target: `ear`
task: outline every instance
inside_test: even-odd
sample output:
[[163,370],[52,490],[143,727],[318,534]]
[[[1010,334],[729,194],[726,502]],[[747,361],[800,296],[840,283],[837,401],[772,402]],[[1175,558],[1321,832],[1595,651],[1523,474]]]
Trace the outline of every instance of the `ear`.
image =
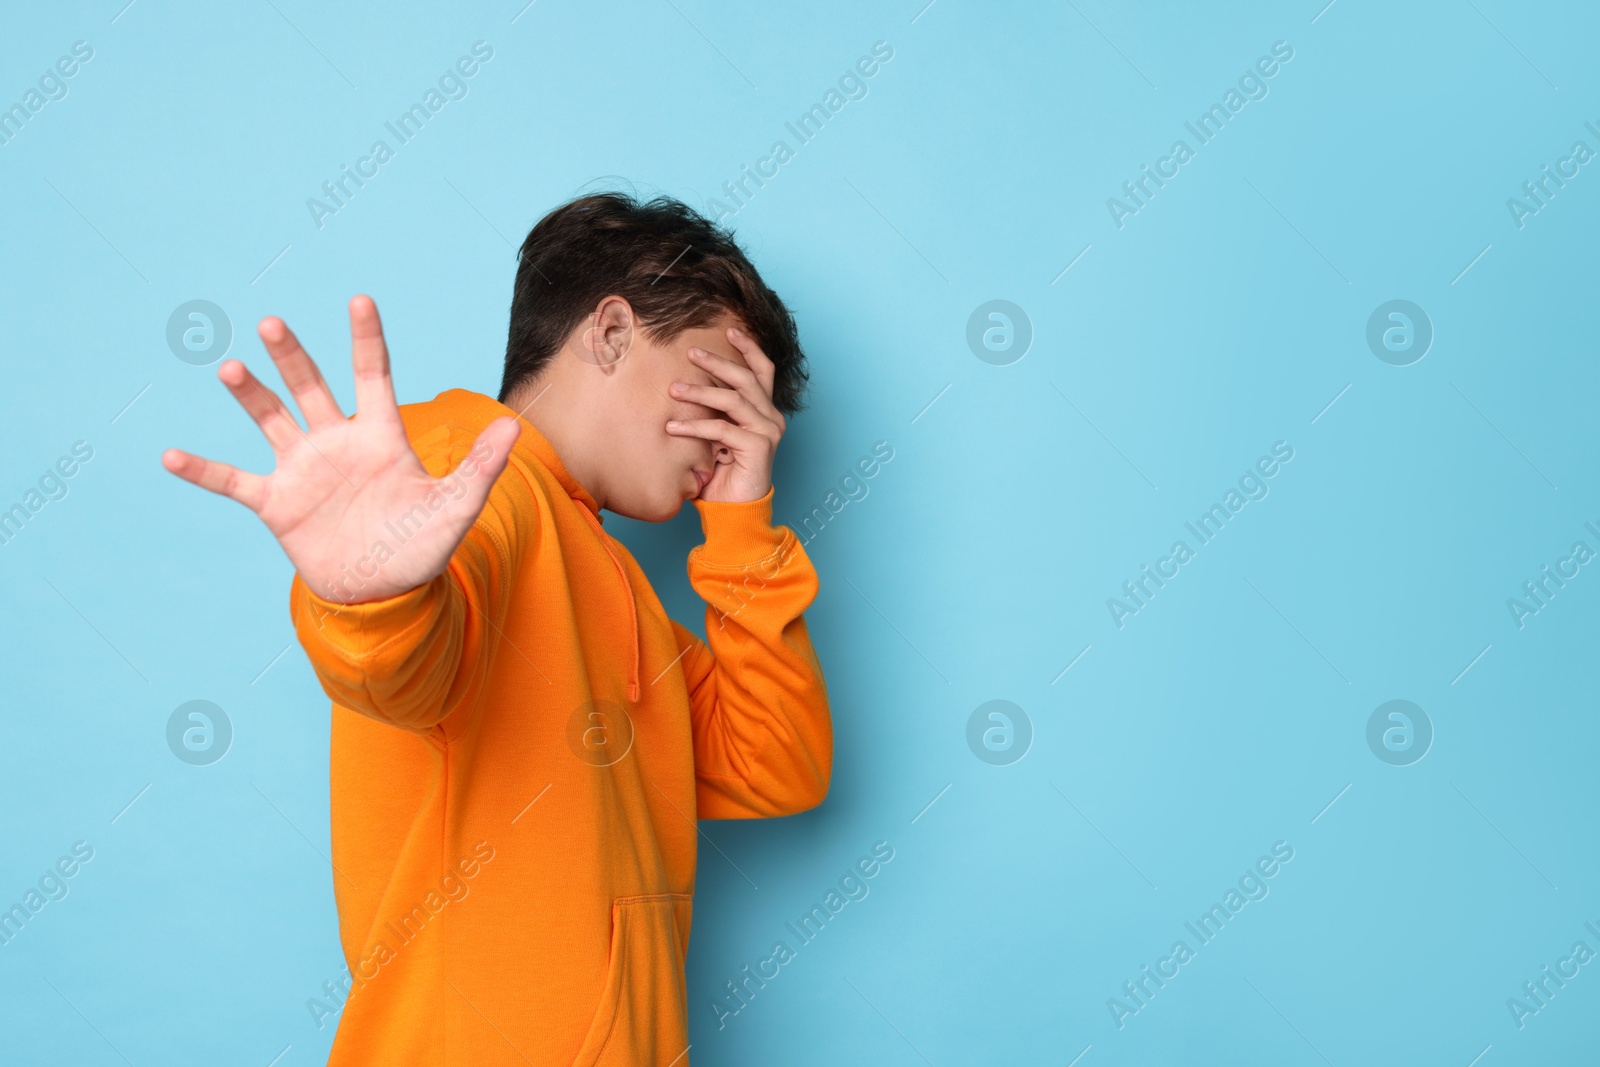
[[601,300],[575,333],[573,345],[580,360],[609,373],[615,368],[628,353],[634,340],[637,322],[635,314],[627,300],[617,295],[608,295]]

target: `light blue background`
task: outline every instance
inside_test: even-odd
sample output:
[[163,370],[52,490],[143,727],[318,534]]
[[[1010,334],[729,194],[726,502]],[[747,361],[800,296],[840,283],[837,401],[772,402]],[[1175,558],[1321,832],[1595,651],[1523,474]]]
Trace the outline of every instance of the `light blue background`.
[[[1600,921],[1593,646],[1600,582],[1588,567],[1519,631],[1505,603],[1598,520],[1594,291],[1600,176],[1591,164],[1519,231],[1505,202],[1600,120],[1595,13],[1584,5],[1472,0],[1211,5],[816,3],[780,11],[709,0],[323,6],[297,0],[219,4],[10,5],[0,37],[0,101],[9,104],[78,39],[96,55],[0,154],[0,503],[7,507],[80,438],[96,456],[0,555],[5,614],[2,904],[82,838],[96,856],[0,955],[0,1007],[7,1063],[322,1063],[332,1038],[304,1005],[341,971],[327,851],[327,706],[288,625],[289,564],[252,514],[165,474],[158,454],[172,445],[265,471],[271,454],[208,368],[180,363],[163,340],[167,315],[184,300],[210,298],[232,317],[235,354],[275,382],[253,327],[267,313],[292,323],[349,406],[346,299],[371,292],[385,316],[402,402],[498,385],[516,243],[545,210],[618,178],[701,205],[776,139],[879,39],[895,57],[731,222],[767,279],[795,310],[814,373],[812,400],[779,453],[777,514],[793,526],[880,439],[896,456],[808,547],[823,581],[809,620],[833,697],[837,753],[826,805],[790,820],[705,825],[695,925],[688,967],[694,1064],[1059,1064],[1539,1064],[1572,1061],[1600,1039],[1600,965],[1589,965],[1519,1031],[1505,1003]],[[1295,458],[1138,616],[1117,630],[1104,603],[1280,439]],[[1279,839],[1296,851],[1269,887],[1120,1031],[1106,1004]],[[480,38],[495,58],[320,231],[304,204]],[[1295,58],[1121,230],[1104,203],[1281,39]],[[722,1030],[711,1001],[879,839],[896,858]],[[699,530],[691,509],[663,528],[611,519],[678,619],[700,626],[682,563]],[[1431,352],[1408,368],[1380,363],[1363,340],[1368,314],[1393,297],[1420,303],[1437,330]],[[237,733],[221,763],[188,767],[165,747],[167,715],[196,697],[223,705]],[[1393,768],[1366,747],[1367,716],[1393,697],[1418,702],[1438,733],[1423,761]],[[1025,708],[1036,736],[1020,763],[990,767],[966,748],[968,714],[997,697]],[[1024,359],[996,368],[966,348],[968,314],[996,297],[1022,305],[1036,334]]]

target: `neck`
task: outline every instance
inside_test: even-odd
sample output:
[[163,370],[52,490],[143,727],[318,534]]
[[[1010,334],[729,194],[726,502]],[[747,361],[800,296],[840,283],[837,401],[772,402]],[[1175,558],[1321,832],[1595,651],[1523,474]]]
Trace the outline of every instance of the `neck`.
[[588,438],[589,427],[604,425],[604,421],[588,418],[581,404],[576,402],[577,391],[563,386],[559,373],[547,373],[513,389],[504,404],[529,423],[549,442],[569,474],[593,497],[600,508],[607,507],[606,490],[592,460],[600,454]]

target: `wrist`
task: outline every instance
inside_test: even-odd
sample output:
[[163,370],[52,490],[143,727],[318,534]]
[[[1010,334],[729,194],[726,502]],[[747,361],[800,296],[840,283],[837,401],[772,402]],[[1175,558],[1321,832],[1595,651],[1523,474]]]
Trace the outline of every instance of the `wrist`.
[[296,571],[292,584],[291,603],[298,599],[316,629],[322,630],[330,620],[336,620],[340,627],[357,631],[383,625],[411,616],[438,591],[433,588],[438,578],[402,590],[380,591],[370,587],[355,593],[350,587],[329,588],[319,593]]

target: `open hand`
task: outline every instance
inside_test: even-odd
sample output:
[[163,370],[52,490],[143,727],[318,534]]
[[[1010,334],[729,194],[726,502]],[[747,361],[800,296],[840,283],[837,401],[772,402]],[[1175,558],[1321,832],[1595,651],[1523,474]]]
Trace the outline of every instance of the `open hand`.
[[[318,596],[351,604],[387,598],[427,583],[441,573],[482,508],[521,430],[517,418],[498,418],[481,432],[470,455],[453,474],[438,480],[429,475],[407,440],[396,402],[387,350],[376,306],[368,296],[356,296],[349,305],[357,415],[345,417],[316,366],[280,318],[264,318],[257,330],[307,423],[304,431],[280,398],[261,384],[239,360],[223,361],[217,375],[266,436],[276,459],[276,469],[264,477],[175,449],[165,450],[161,462],[171,473],[252,509],[273,534],[305,583]],[[380,541],[388,547],[381,561],[373,559],[373,548]],[[391,530],[396,527],[408,532],[403,543]]]

